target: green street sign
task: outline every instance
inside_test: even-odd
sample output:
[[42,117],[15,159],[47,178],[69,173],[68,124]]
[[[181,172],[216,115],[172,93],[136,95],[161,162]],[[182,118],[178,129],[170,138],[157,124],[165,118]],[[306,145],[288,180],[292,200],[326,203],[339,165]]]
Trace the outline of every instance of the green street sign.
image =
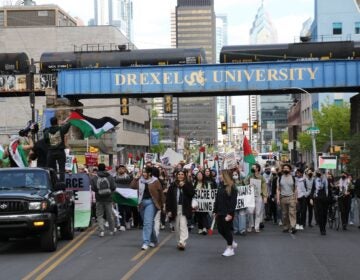
[[315,126],[314,127],[310,127],[305,131],[309,134],[319,134],[320,132],[319,128]]

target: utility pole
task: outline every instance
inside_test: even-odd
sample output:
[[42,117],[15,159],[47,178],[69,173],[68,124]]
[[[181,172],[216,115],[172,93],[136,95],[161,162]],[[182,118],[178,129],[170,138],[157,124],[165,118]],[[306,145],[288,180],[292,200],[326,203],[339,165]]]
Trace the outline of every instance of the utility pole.
[[[34,76],[36,72],[36,68],[33,57],[30,62],[29,71],[29,79],[28,88],[30,91],[29,95],[29,99],[31,111],[31,119],[32,123],[35,123],[35,100],[34,81]],[[36,135],[32,134],[32,139],[34,143],[35,141],[35,136]]]

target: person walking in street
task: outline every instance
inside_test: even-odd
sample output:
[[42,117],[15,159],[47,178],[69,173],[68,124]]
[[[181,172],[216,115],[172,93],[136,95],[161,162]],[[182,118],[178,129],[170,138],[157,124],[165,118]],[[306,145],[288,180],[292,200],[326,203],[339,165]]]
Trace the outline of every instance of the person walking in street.
[[297,169],[296,172],[295,182],[296,186],[297,194],[297,218],[296,229],[299,230],[304,230],[306,222],[306,211],[307,207],[306,202],[308,190],[309,188],[311,191],[311,187],[306,185],[306,181],[304,177],[303,170],[301,169]]
[[100,237],[103,237],[105,233],[105,226],[104,213],[109,226],[109,234],[112,235],[114,234],[115,230],[112,207],[112,195],[116,188],[114,180],[112,176],[107,172],[104,164],[100,163],[98,166],[98,171],[96,175],[91,178],[91,186],[92,190],[95,194],[96,204],[96,214],[98,226],[99,234]]
[[322,174],[320,170],[316,170],[316,177],[313,184],[310,195],[311,199],[310,202],[314,205],[317,216],[319,226],[321,235],[326,235],[326,228],[327,218],[329,203],[331,200],[331,192],[329,189],[328,181],[326,177]]
[[356,202],[357,202],[359,223],[358,227],[360,230],[360,177],[359,177],[353,181],[355,182],[354,185],[354,195]]
[[177,248],[180,250],[185,250],[186,246],[186,242],[189,236],[189,232],[188,227],[187,220],[192,218],[192,208],[191,203],[192,199],[195,194],[195,190],[192,184],[186,179],[186,175],[185,171],[181,169],[176,172],[175,176],[175,180],[170,186],[167,192],[166,201],[166,211],[169,218],[171,222],[175,222],[175,228],[177,244]]
[[277,190],[277,201],[281,208],[282,212],[283,232],[289,232],[295,235],[296,231],[296,212],[297,192],[295,183],[295,179],[290,173],[292,169],[290,164],[285,163],[282,167],[282,174],[283,175],[279,176]]
[[346,172],[342,172],[340,180],[339,179],[338,184],[340,195],[339,200],[338,200],[340,212],[341,212],[341,219],[343,230],[347,230],[347,227],[349,219],[349,215],[351,204],[351,192],[353,188],[351,180],[348,177],[348,173]]
[[255,232],[260,233],[260,223],[262,222],[264,205],[267,201],[267,197],[268,197],[266,181],[260,173],[262,167],[257,163],[253,165],[252,164],[251,173],[245,180],[245,183],[250,185],[254,188],[255,204],[255,224],[254,221],[253,214],[249,214],[249,221],[248,232],[250,230],[254,224]]
[[[246,220],[247,208],[243,208],[241,209],[236,209],[235,212],[233,223],[233,228],[234,234],[238,234],[242,236],[246,236]],[[240,173],[237,169],[232,172],[232,178],[236,187],[238,192],[239,192],[242,186],[245,186],[244,180],[244,176],[242,179]]]
[[235,253],[234,251],[237,247],[237,243],[233,240],[232,225],[235,213],[238,192],[235,186],[235,182],[232,178],[232,172],[229,170],[223,170],[222,173],[223,182],[220,186],[217,193],[214,206],[214,214],[216,218],[218,230],[225,240],[226,240],[227,246],[222,256],[227,257],[233,256]]
[[[310,202],[310,195],[311,189],[313,185],[314,180],[313,171],[312,169],[308,169],[306,173],[305,180],[308,187],[308,192],[306,201],[307,203],[307,211],[308,223],[308,227],[313,227],[312,222],[312,221],[314,214],[314,207]],[[315,219],[316,221],[316,217],[315,215]]]
[[[195,218],[198,224],[198,234],[206,235],[207,234],[207,230],[210,228],[208,220],[208,213],[206,212],[195,212]],[[206,188],[205,182],[204,179],[204,175],[202,171],[200,171],[196,174],[195,178],[194,187],[196,190],[205,190]]]
[[157,178],[152,176],[153,172],[153,168],[148,166],[135,177],[131,183],[131,187],[138,190],[138,197],[139,209],[143,222],[143,233],[142,231],[143,244],[141,248],[142,250],[146,250],[150,247],[155,247],[158,241],[154,229],[154,219],[157,211],[161,209],[164,202],[164,198],[162,188],[160,183]]
[[[130,188],[130,184],[132,180],[132,176],[129,175],[125,166],[126,165],[120,164],[117,168],[116,173],[114,177],[117,189],[118,188]],[[118,204],[118,209],[120,217],[120,225],[119,230],[122,231],[126,231],[126,229],[130,229],[131,228],[130,224],[130,220],[132,211],[131,210],[131,206],[120,204]]]
[[[64,181],[65,177],[65,165],[66,161],[65,146],[65,134],[67,134],[70,128],[71,124],[67,122],[68,118],[64,121],[62,126],[59,126],[57,117],[52,117],[50,120],[51,127],[44,130],[44,135],[45,141],[48,145],[47,160],[47,167],[52,168],[59,173],[60,177],[60,181]],[[56,169],[58,165],[59,169]]]

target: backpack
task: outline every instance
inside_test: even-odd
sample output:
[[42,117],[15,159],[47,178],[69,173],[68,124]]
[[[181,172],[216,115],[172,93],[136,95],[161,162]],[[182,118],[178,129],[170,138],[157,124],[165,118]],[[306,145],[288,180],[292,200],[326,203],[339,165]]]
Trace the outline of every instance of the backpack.
[[97,181],[97,185],[98,195],[103,197],[108,196],[112,193],[110,186],[110,183],[107,177],[98,177]]
[[47,130],[46,137],[46,141],[49,145],[49,147],[54,148],[58,147],[62,142],[61,133],[60,129],[53,134],[52,134],[48,131]]

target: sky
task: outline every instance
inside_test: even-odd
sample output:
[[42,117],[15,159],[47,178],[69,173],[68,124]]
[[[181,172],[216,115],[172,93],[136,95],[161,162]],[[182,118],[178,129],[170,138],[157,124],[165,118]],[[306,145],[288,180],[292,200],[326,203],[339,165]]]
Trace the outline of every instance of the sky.
[[[177,0],[133,0],[134,22],[134,43],[139,48],[163,48],[170,47],[170,14],[176,5]],[[312,16],[313,19],[314,7],[314,0],[264,0],[264,5],[278,33],[278,43],[291,43],[298,40],[303,23]],[[262,0],[215,0],[215,14],[226,14],[228,17],[228,45],[245,44],[249,44],[249,33],[257,11],[261,4]],[[72,16],[81,18],[85,24],[93,17],[94,11],[93,0],[34,0],[38,5],[45,4],[57,4]],[[237,119],[237,123],[246,122],[248,114],[247,102],[247,97],[236,97],[237,110],[241,112]],[[11,1],[15,4],[16,0]]]

